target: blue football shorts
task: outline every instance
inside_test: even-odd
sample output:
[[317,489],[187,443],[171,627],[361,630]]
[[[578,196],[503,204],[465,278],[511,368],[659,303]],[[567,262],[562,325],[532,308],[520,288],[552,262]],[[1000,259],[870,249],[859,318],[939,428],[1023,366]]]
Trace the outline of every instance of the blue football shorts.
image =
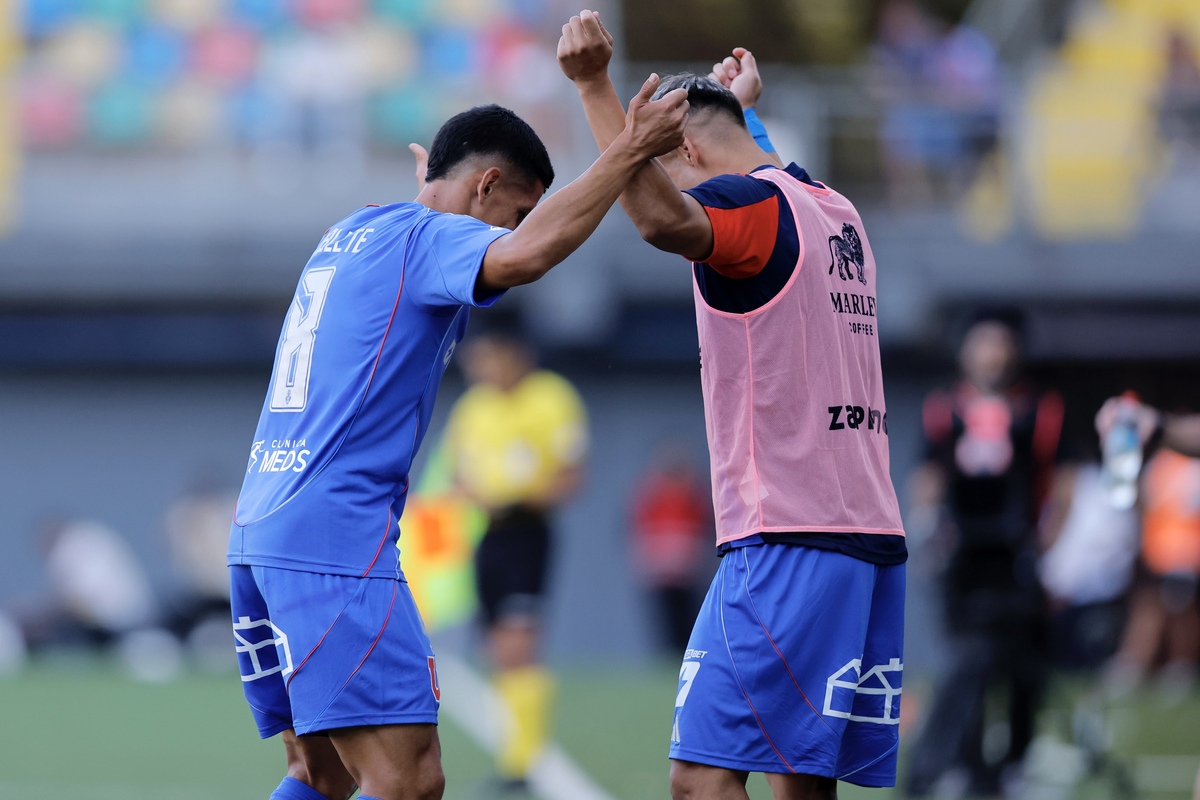
[[261,736],[267,738],[292,727],[298,735],[351,726],[428,723],[436,724],[440,697],[433,652],[408,586],[402,579],[351,577],[255,566],[230,566],[234,640],[245,694]]
[[684,656],[676,699],[670,758],[747,772],[811,774],[874,787],[895,785],[901,691],[905,565],[879,566],[836,552],[778,543],[751,545],[733,549],[724,556],[701,609]]

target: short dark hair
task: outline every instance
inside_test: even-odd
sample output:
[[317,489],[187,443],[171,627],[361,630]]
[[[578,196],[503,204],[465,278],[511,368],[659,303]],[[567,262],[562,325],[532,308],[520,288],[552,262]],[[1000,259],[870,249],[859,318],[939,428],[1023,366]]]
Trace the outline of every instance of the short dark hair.
[[511,110],[493,104],[471,108],[452,117],[443,124],[435,136],[429,155],[426,181],[433,181],[446,177],[454,167],[473,156],[480,155],[500,156],[530,178],[540,181],[544,188],[549,188],[554,178],[554,171],[545,145],[529,125]]
[[747,128],[740,102],[732,91],[709,76],[703,76],[688,72],[684,72],[665,77],[654,95],[655,100],[676,89],[682,88],[686,90],[691,113],[710,111],[722,114],[733,120],[742,127]]
[[1000,325],[1008,329],[1019,342],[1025,337],[1027,325],[1027,316],[1021,307],[1001,305],[987,305],[973,308],[967,316],[965,322],[964,333],[978,325],[987,323]]
[[1004,328],[1011,334],[1018,352],[1022,353],[1026,350],[1028,327],[1028,320],[1025,312],[1021,307],[1001,305],[985,305],[970,310],[960,324],[959,338],[959,348],[964,344],[969,333],[978,326],[986,324],[998,325]]

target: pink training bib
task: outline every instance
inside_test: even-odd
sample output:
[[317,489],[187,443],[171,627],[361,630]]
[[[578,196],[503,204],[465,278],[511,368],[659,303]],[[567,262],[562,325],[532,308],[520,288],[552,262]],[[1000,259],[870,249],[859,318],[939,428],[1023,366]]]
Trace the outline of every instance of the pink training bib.
[[904,535],[897,499],[889,474],[888,425],[881,373],[876,314],[876,266],[858,214],[846,198],[826,188],[810,186],[775,168],[752,174],[779,187],[787,199],[799,231],[800,253],[797,266],[783,290],[765,306],[745,314],[726,313],[709,307],[694,284],[718,545],[763,532],[837,532]]

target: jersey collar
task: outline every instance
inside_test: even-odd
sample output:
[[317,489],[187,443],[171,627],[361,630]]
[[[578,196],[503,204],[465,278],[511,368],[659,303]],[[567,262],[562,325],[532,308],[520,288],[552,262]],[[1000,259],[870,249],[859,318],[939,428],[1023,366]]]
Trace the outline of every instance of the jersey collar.
[[[802,182],[815,187],[823,189],[829,188],[811,178],[805,169],[798,166],[795,162],[792,162],[782,169],[793,177]],[[772,164],[765,164],[755,169],[754,172],[769,169],[778,169],[780,168]]]

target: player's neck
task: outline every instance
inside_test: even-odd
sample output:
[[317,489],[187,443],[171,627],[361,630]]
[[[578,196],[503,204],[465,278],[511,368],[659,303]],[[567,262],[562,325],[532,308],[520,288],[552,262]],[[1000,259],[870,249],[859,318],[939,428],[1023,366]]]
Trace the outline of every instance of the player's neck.
[[740,142],[727,154],[728,168],[725,172],[730,173],[747,174],[765,165],[772,163],[770,157],[751,139],[749,142]]
[[413,201],[440,213],[467,214],[470,209],[470,189],[459,182],[442,179],[428,182]]
[[705,171],[713,176],[727,174],[749,174],[765,164],[770,164],[772,159],[751,139],[745,142],[739,137],[718,148],[712,148],[706,153],[708,157]]

